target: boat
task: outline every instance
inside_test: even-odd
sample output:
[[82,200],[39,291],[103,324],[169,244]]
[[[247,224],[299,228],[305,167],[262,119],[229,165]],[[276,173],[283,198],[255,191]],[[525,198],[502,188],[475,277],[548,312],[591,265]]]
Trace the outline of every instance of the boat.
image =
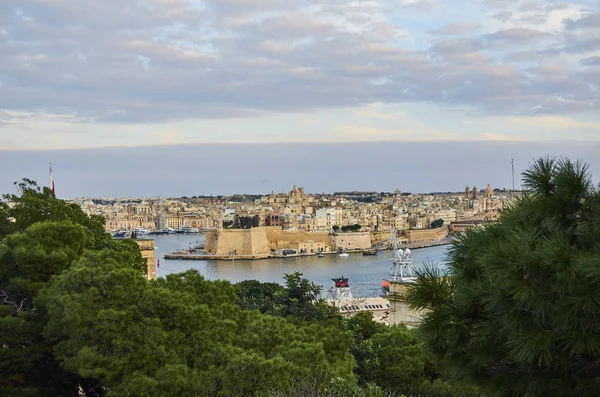
[[342,276],[337,278],[332,278],[336,287],[330,288],[328,296],[326,300],[330,304],[338,308],[340,313],[345,316],[351,316],[361,311],[369,311],[373,313],[373,317],[376,321],[385,323],[389,315],[390,306],[389,301],[383,297],[354,297],[349,286],[347,277]]
[[323,254],[321,252],[318,256],[318,258],[323,258],[326,256]]
[[194,234],[198,233],[199,230],[196,228],[192,227],[188,225],[185,225],[180,228],[181,229],[175,230],[176,235],[177,234]]
[[384,296],[389,294],[392,283],[401,283],[399,284],[414,283],[417,279],[416,274],[413,268],[412,257],[412,253],[409,248],[403,249],[398,246],[397,231],[393,229],[392,236],[392,240],[391,244],[392,248],[391,256],[389,259],[392,263],[389,273],[388,278],[382,281],[381,287]]
[[342,275],[341,277],[331,279],[335,284],[335,288],[330,291],[331,298],[335,300],[348,299],[353,299],[351,292],[348,281],[350,280]]
[[366,256],[376,256],[377,254],[377,250],[371,249],[367,250],[362,251],[362,254]]
[[348,257],[349,255],[348,253],[344,252],[338,254],[340,255],[338,256],[343,257]]
[[156,235],[161,235],[174,234],[176,230],[169,227],[164,227],[166,228],[163,228],[154,232],[151,232],[151,234]]
[[124,230],[120,230],[111,235],[114,238],[127,238],[131,237],[131,232]]
[[151,230],[145,229],[140,226],[135,227],[132,232],[137,236],[149,235],[151,232]]

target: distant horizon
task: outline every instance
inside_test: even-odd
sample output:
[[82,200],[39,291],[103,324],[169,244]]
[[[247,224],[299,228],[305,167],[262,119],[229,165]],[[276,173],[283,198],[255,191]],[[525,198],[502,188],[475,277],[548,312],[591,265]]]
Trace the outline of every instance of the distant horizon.
[[405,192],[419,193],[436,192],[460,192],[465,186],[483,188],[489,183],[493,188],[512,188],[510,159],[515,159],[515,188],[519,189],[522,172],[534,158],[549,154],[558,157],[564,156],[573,160],[580,159],[589,164],[594,183],[598,183],[600,176],[600,143],[570,141],[546,142],[404,142],[321,143],[221,144],[167,145],[124,148],[30,151],[0,151],[0,192],[14,192],[13,183],[27,177],[46,187],[48,179],[48,163],[52,161],[57,196],[68,199],[80,197],[176,197],[200,195],[229,196],[236,194],[267,194],[271,192],[288,192],[294,184],[312,193],[355,191],[392,192],[396,189]]
[[[88,199],[105,199],[128,200],[164,200],[187,199],[203,199],[225,197],[248,196],[259,196],[264,197],[268,196],[271,192],[265,192],[263,193],[235,193],[227,195],[210,195],[212,194],[197,196],[199,195],[187,196],[166,196],[162,197],[158,196],[123,196],[119,197],[113,196],[81,196],[67,199],[65,200]],[[333,196],[337,193],[372,193],[379,194],[383,193],[387,195],[394,195],[395,191],[355,191],[340,192],[342,191],[329,192],[305,192],[306,195],[319,196]],[[418,192],[406,192],[402,191],[401,194],[412,195],[416,194],[423,195],[448,194],[465,194],[464,190],[462,191],[440,191]],[[498,188],[491,186],[493,189],[497,189],[502,193],[512,192],[510,188]],[[280,192],[274,192],[276,195],[281,194],[288,194],[291,190]],[[517,193],[524,191],[524,189],[517,189],[516,186],[514,192]],[[481,188],[477,187],[478,192],[484,191],[487,186]]]

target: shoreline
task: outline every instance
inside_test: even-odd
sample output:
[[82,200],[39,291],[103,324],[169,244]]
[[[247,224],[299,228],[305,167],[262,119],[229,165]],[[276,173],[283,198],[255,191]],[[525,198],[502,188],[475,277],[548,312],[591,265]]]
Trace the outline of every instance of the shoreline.
[[[247,260],[282,259],[296,257],[301,257],[316,256],[319,254],[330,255],[339,253],[336,251],[330,251],[318,253],[301,253],[284,255],[282,254],[269,254],[247,255],[236,255],[233,257],[230,255],[215,255],[204,253],[201,254],[187,253],[183,251],[163,255],[163,258],[170,260],[205,260],[214,261],[225,260],[229,261],[234,259],[237,260]],[[448,245],[452,243],[453,239],[444,239],[444,240],[429,242],[419,242],[404,244],[402,248],[407,248],[414,250],[438,246]],[[368,250],[358,249],[344,251],[350,254],[353,253],[361,253],[364,251],[374,250],[378,252],[383,251],[390,251],[387,247],[385,248],[372,248]]]

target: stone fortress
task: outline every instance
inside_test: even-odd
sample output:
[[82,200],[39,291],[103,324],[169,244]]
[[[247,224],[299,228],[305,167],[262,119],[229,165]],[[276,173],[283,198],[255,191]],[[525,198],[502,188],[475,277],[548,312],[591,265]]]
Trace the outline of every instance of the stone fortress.
[[315,254],[334,251],[341,249],[350,250],[363,250],[372,247],[371,235],[369,232],[334,233],[322,232],[309,232],[302,230],[284,230],[279,226],[264,226],[248,229],[212,229],[207,232],[204,251],[214,256],[229,256],[234,249],[238,258],[257,259],[269,257],[275,252],[285,250],[293,250],[298,253]]

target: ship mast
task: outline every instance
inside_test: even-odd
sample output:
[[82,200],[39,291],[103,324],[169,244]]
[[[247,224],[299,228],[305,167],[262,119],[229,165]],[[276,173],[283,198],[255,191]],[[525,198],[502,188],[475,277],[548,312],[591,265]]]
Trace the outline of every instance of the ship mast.
[[407,248],[404,250],[398,247],[397,229],[392,229],[392,255],[390,258],[392,264],[389,275],[389,282],[412,282],[417,279],[412,264],[412,254],[410,249]]

